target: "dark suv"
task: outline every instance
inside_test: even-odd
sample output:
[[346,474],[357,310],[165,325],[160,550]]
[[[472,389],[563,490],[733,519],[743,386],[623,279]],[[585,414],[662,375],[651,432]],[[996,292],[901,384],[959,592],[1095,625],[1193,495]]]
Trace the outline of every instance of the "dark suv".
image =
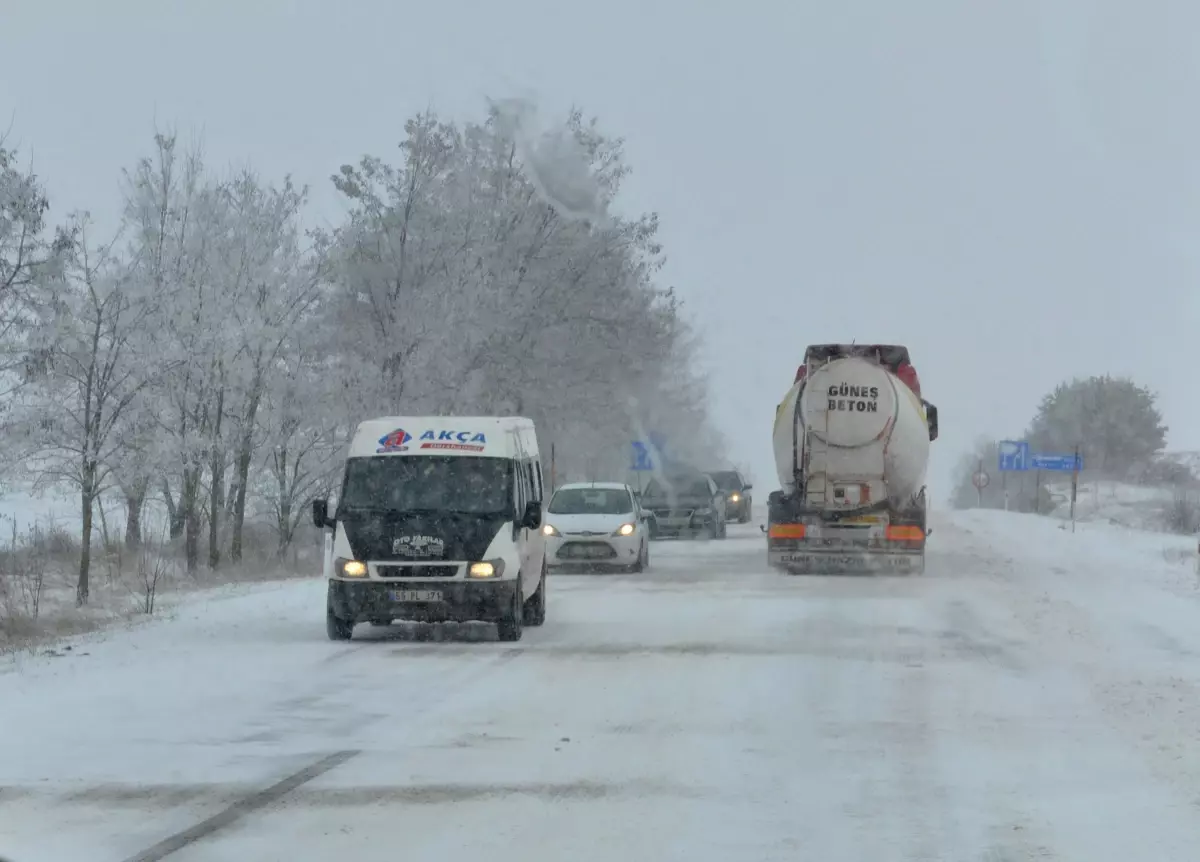
[[666,536],[707,535],[714,539],[723,539],[726,535],[726,496],[711,475],[695,472],[678,472],[666,477],[652,479],[641,496],[641,506],[653,515],[649,523],[651,538],[661,538]]
[[727,518],[744,524],[750,522],[752,513],[752,498],[749,493],[753,487],[738,470],[734,470],[712,471],[710,474],[726,497],[726,508]]

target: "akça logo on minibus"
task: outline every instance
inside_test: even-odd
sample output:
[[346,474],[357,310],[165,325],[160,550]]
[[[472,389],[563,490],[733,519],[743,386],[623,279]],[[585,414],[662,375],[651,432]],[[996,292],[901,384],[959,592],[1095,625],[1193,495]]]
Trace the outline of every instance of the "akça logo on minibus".
[[483,452],[486,445],[485,435],[481,432],[443,430],[439,432],[427,430],[418,438],[422,441],[420,448],[424,450],[446,450]]
[[408,451],[408,447],[406,444],[412,440],[412,436],[403,429],[398,428],[379,439],[378,444],[377,453],[400,452]]

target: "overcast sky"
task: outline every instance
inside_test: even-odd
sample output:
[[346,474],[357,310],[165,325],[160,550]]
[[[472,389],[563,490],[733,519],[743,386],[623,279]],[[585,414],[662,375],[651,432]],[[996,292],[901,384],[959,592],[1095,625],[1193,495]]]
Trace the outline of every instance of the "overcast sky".
[[709,339],[718,420],[765,491],[777,486],[769,447],[772,416],[809,342],[882,340],[909,344],[927,397],[939,405],[943,431],[934,459],[935,499],[946,497],[949,468],[977,435],[1020,432],[1043,394],[1064,378],[1095,373],[1129,374],[1158,391],[1174,448],[1200,448],[1194,340],[1200,318],[1197,183],[1200,4],[1192,0],[842,0],[819,2],[476,0],[413,3],[408,0],[0,0],[0,118],[52,193],[55,215],[86,206],[102,220],[115,218],[120,169],[149,151],[154,125],[201,133],[211,165],[252,164],[268,175],[291,174],[314,187],[314,214],[334,223],[343,211],[326,177],[367,152],[394,159],[406,117],[429,106],[460,119],[481,116],[486,96],[529,95],[550,111],[576,103],[625,140],[633,169],[620,209],[659,211],[668,255],[666,278],[680,288]]

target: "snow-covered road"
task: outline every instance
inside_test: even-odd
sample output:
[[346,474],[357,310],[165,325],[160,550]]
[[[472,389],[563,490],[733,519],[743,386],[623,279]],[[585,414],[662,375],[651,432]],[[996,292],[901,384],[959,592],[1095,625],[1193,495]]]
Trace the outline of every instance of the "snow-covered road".
[[548,622],[515,644],[498,644],[492,632],[362,628],[348,646],[324,639],[322,582],[275,584],[190,601],[171,619],[78,642],[64,657],[24,659],[0,675],[0,854],[18,862],[80,862],[280,860],[575,862],[630,860],[837,860],[1079,860],[1195,860],[1200,846],[1200,603],[1191,584],[1141,549],[1118,555],[1118,539],[1101,533],[1070,535],[1039,519],[970,513],[936,521],[928,573],[914,578],[790,578],[767,573],[758,528],[733,528],[724,543],[656,543],[652,570],[642,575],[553,577]]

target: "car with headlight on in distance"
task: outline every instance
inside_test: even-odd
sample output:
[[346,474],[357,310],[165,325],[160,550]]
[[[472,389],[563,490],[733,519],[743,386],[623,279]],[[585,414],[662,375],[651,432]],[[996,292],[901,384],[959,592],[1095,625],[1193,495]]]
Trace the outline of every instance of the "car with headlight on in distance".
[[750,492],[753,487],[738,470],[718,470],[709,473],[726,497],[726,519],[744,524],[750,522],[752,515],[752,498]]
[[546,509],[542,530],[546,546],[547,566],[552,569],[575,567],[594,569],[619,569],[631,572],[642,572],[649,565],[649,537],[644,513],[632,489],[626,484],[614,482],[583,482],[563,484],[553,494]]

